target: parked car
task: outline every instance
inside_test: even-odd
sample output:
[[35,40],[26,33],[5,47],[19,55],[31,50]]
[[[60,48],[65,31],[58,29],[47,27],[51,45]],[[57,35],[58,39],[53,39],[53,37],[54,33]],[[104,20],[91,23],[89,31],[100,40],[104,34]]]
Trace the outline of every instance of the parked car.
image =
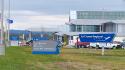
[[120,46],[124,49],[125,49],[125,42],[121,42]]
[[90,43],[88,42],[76,42],[75,44],[77,48],[85,48],[89,47]]
[[26,44],[28,46],[33,46],[33,40],[29,40],[31,41],[27,41]]
[[112,47],[118,49],[118,48],[122,48],[121,44],[122,43],[118,41],[114,41],[112,45]]
[[102,48],[102,47],[110,49],[115,48],[123,48],[121,46],[121,42],[117,41],[113,41],[112,43],[90,43],[90,46],[94,48]]

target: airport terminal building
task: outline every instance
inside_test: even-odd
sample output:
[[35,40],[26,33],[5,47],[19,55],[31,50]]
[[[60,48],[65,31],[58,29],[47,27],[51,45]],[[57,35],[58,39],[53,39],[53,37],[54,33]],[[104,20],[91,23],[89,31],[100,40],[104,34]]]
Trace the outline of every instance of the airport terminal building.
[[69,28],[67,32],[62,33],[58,33],[60,34],[58,35],[65,34],[69,36],[69,43],[73,41],[71,40],[75,40],[72,38],[77,38],[74,36],[78,36],[79,34],[86,33],[86,32],[89,33],[93,33],[98,32],[96,33],[100,32],[98,33],[105,32],[112,32],[116,33],[116,36],[114,40],[119,41],[123,41],[125,38],[125,11],[70,11],[69,20],[69,22],[65,24],[69,27],[67,28]]
[[123,11],[71,11],[70,14],[70,19],[69,24],[70,28],[70,32],[114,32],[118,33],[118,37],[119,36],[125,35],[125,12]]

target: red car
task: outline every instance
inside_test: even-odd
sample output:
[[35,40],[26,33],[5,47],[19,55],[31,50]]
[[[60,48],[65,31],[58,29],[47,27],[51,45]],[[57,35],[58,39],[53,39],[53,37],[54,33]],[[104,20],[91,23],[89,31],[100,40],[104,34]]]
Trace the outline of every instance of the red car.
[[77,42],[74,44],[78,47],[76,48],[80,47],[81,49],[82,47],[87,48],[90,44],[90,42]]

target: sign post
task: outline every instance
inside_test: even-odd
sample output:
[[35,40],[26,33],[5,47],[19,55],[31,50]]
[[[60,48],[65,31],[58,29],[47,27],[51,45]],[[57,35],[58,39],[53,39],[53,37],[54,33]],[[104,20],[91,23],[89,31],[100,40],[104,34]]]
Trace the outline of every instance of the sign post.
[[104,54],[104,46],[102,46],[102,57]]
[[[100,42],[105,43],[112,42],[115,36],[115,33],[98,33],[92,34],[88,33],[90,34],[79,34],[80,41],[83,42]],[[104,45],[102,48],[102,55],[104,55]]]
[[[8,41],[7,45],[9,48],[10,44],[10,39],[9,41],[10,37],[10,31],[9,33],[10,28],[10,24],[14,23],[13,22],[13,20],[9,19],[7,19],[8,26],[7,33],[7,41]],[[10,15],[9,16],[10,18]]]

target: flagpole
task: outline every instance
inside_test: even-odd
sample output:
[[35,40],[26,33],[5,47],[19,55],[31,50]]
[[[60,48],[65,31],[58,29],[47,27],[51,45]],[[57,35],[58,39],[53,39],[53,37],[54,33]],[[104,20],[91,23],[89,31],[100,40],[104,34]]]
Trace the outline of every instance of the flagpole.
[[4,22],[4,0],[1,0],[1,40],[0,51],[0,55],[5,55],[5,49],[4,36],[4,24],[3,26]]

